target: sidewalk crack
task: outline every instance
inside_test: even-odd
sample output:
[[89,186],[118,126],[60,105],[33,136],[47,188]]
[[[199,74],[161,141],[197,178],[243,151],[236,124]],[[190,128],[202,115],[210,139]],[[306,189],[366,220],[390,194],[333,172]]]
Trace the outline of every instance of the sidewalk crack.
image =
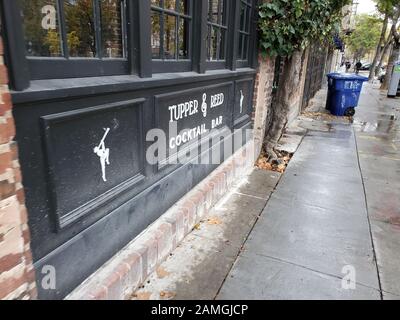
[[[319,270],[315,269],[299,264],[290,261],[284,260],[279,258],[266,255],[264,254],[256,253],[254,254],[263,257],[282,263],[290,265],[304,269],[313,272],[323,275],[335,278],[339,280],[343,280],[343,277],[333,274],[329,273]],[[381,290],[377,288],[356,281],[355,284],[367,288],[372,289],[381,293]]]
[[359,172],[360,172],[363,189],[365,202],[365,206],[367,215],[367,219],[368,223],[370,236],[375,264],[376,268],[377,276],[378,281],[381,300],[383,300],[383,293],[381,280],[379,266],[377,259],[375,244],[374,242],[372,230],[370,214],[369,215],[368,201],[366,191],[365,183],[360,160],[358,144],[356,131],[355,130],[353,126],[353,132],[355,143],[356,151],[357,155]]

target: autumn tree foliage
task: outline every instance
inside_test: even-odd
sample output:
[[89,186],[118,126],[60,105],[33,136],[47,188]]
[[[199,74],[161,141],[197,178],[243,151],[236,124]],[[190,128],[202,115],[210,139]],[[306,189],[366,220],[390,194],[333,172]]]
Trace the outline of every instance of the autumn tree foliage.
[[379,41],[381,31],[382,27],[382,21],[379,17],[365,14],[357,16],[357,17],[355,30],[346,39],[346,43],[351,51],[354,57],[354,59],[358,61],[362,59],[369,53],[373,52],[374,49],[376,49],[376,45]]
[[400,52],[400,35],[398,30],[398,26],[400,18],[400,0],[393,0],[392,5],[393,3],[393,11],[391,19],[391,23],[390,40],[392,45],[392,49],[386,70],[386,75],[383,83],[380,89],[388,89],[395,62],[397,62],[399,58]]
[[369,80],[373,80],[379,69],[382,64],[382,60],[384,59],[385,55],[388,50],[392,40],[393,36],[389,29],[391,21],[395,12],[395,4],[400,0],[375,0],[378,14],[382,17],[382,23],[380,37],[376,47],[374,58],[370,69]]

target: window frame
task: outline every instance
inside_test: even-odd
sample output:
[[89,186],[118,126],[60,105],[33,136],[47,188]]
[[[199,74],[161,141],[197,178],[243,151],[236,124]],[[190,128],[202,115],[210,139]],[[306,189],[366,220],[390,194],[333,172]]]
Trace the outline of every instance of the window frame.
[[[238,38],[238,45],[236,53],[237,57],[237,67],[244,68],[242,67],[247,67],[251,65],[251,49],[254,43],[254,21],[256,9],[256,1],[252,0],[239,0],[238,10],[239,18],[238,26],[236,31],[236,35]],[[241,17],[241,7],[243,3],[246,8],[246,11],[244,25],[244,30],[241,29],[240,21]],[[247,37],[246,49],[244,47],[245,39],[242,40],[242,50],[241,55],[239,58],[238,51],[241,45],[239,44],[241,36]],[[246,57],[247,58],[243,59],[245,51],[246,53]],[[247,10],[251,11],[247,14]],[[248,28],[248,31],[245,29]]]
[[159,78],[155,74],[166,73],[193,72],[201,75],[209,71],[228,70],[234,71],[240,68],[256,68],[258,62],[256,22],[257,6],[258,0],[246,0],[253,8],[251,16],[248,60],[243,61],[238,59],[237,54],[239,42],[240,14],[240,5],[242,0],[227,0],[228,10],[226,14],[227,21],[226,50],[225,61],[208,61],[205,40],[208,34],[208,0],[191,0],[190,8],[192,19],[190,23],[191,33],[188,38],[190,49],[188,60],[171,60],[153,61],[151,43],[151,1],[135,0],[125,0],[126,6],[125,14],[126,18],[126,61],[117,58],[100,61],[96,58],[73,58],[73,61],[55,57],[47,58],[27,57],[22,22],[20,0],[0,1],[0,6],[2,17],[3,36],[6,46],[5,60],[9,71],[11,88],[15,91],[24,91],[30,87],[31,81],[44,80],[50,81],[54,79],[65,80],[66,87],[72,82],[67,79],[75,79],[105,76],[115,76],[124,75],[133,76],[131,81],[140,81],[140,78]]
[[[125,58],[111,58],[103,59],[102,56],[92,58],[80,57],[69,57],[69,53],[65,41],[60,40],[64,56],[60,57],[40,57],[30,56],[26,54],[26,58],[30,72],[31,80],[53,79],[66,78],[88,77],[103,76],[121,75],[130,73],[130,58],[127,52],[130,45],[130,32],[128,26],[131,20],[128,7],[130,1],[122,0],[118,0],[123,2],[121,22],[123,26],[122,42],[124,46]],[[64,13],[64,0],[56,0],[59,21],[60,33],[62,39],[66,39],[66,27]],[[97,27],[95,30],[96,40],[96,48],[101,54],[101,30]],[[99,20],[99,9],[100,5],[99,1],[94,0],[94,14],[95,20]],[[101,22],[97,21],[96,26]],[[21,11],[23,7],[19,7]],[[20,22],[22,26],[22,18]]]
[[[218,5],[221,1],[224,3],[224,10],[221,15],[222,19],[226,21],[224,26],[221,20],[221,24],[210,21],[210,13],[208,9],[207,14],[207,42],[208,40],[207,49],[207,53],[206,62],[208,70],[212,70],[223,69],[228,68],[228,58],[229,54],[228,49],[228,44],[231,37],[231,29],[229,19],[232,13],[232,1],[229,0],[211,0],[214,1],[218,1]],[[222,29],[223,29],[225,33],[224,50],[225,55],[224,59],[220,59],[212,60],[208,57],[211,44],[211,30],[213,27],[219,29],[219,36]],[[220,4],[218,10],[221,10]],[[209,0],[206,1],[209,3]],[[226,15],[224,17],[222,15]]]
[[[188,72],[193,70],[193,61],[194,31],[194,19],[193,14],[195,5],[193,0],[188,0],[188,13],[182,13],[178,12],[178,7],[174,10],[166,9],[164,6],[164,0],[159,0],[161,3],[161,7],[155,6],[150,4],[150,15],[156,10],[164,20],[164,15],[174,16],[176,19],[175,30],[176,34],[179,27],[179,23],[181,19],[185,20],[189,20],[188,40],[187,41],[188,47],[187,59],[179,59],[179,53],[176,59],[153,59],[151,53],[152,67],[152,73]],[[163,40],[164,36],[162,33],[163,29],[160,27],[160,48],[161,52],[164,50],[163,45]],[[176,36],[175,42],[176,46],[176,50],[179,50],[179,40]],[[149,35],[151,38],[152,31],[152,27],[150,24]],[[175,0],[177,4],[180,2]]]

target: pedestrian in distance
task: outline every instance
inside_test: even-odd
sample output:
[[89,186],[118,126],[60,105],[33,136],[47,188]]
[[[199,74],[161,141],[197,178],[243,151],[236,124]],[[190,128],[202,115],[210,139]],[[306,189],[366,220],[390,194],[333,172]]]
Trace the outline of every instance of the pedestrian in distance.
[[362,67],[362,63],[359,61],[358,61],[355,66],[355,70],[356,74],[359,74],[360,70]]
[[348,73],[351,67],[351,65],[350,61],[346,61],[345,64],[346,69],[346,73]]

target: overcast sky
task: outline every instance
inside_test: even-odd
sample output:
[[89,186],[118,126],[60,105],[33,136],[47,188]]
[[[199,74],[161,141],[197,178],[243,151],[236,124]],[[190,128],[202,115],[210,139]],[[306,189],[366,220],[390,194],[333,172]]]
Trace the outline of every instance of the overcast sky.
[[372,0],[355,0],[359,3],[357,12],[358,14],[365,13],[373,13],[375,10],[376,9],[375,4]]

